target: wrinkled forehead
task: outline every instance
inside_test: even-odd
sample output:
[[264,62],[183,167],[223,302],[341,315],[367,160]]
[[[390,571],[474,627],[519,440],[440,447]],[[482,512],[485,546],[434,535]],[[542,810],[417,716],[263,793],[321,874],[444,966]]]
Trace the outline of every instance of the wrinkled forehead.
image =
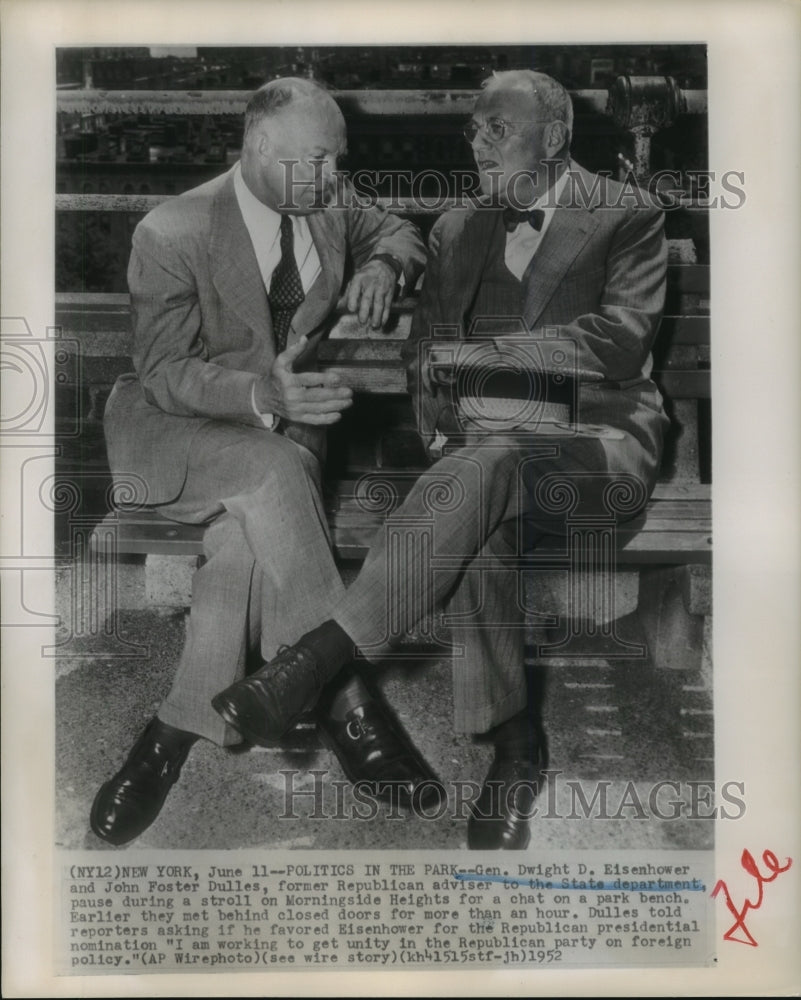
[[485,120],[496,117],[511,121],[525,121],[540,117],[540,107],[537,95],[528,90],[520,88],[497,88],[482,93],[477,100],[473,114],[473,118]]

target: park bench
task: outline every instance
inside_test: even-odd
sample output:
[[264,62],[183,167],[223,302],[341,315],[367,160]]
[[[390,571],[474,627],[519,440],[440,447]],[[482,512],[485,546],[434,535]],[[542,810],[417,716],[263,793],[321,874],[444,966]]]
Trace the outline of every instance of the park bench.
[[[662,477],[643,515],[615,526],[616,562],[619,571],[639,569],[639,605],[652,655],[662,666],[685,666],[700,655],[702,615],[709,611],[709,568],[712,552],[710,486],[704,482],[704,465],[708,463],[708,424],[703,415],[711,391],[708,366],[709,322],[704,312],[709,268],[699,265],[670,265],[668,308],[658,337],[656,378],[672,418]],[[396,304],[387,334],[371,332],[340,310],[320,351],[321,367],[337,372],[358,393],[354,410],[333,433],[325,496],[334,549],[341,559],[362,559],[385,515],[364,502],[365,485],[373,479],[394,487],[401,498],[422,467],[400,353],[415,302],[412,296]],[[146,508],[110,510],[90,535],[93,544],[113,533],[116,555],[147,556],[149,576],[158,578],[167,562],[183,556],[186,588],[194,559],[202,554],[203,526],[177,524]],[[105,352],[114,339],[117,353],[93,359],[83,357],[83,378],[106,389],[116,375],[130,369],[127,296],[106,296],[89,308],[85,297],[59,296],[58,322],[64,332],[91,325]],[[188,590],[175,589],[174,574],[170,601],[188,604]],[[556,562],[564,543],[556,538],[545,549]],[[150,586],[151,593],[159,594],[157,578]]]
[[[711,519],[709,267],[686,232],[671,241],[666,308],[655,351],[655,378],[663,394],[672,422],[659,483],[644,513],[632,521],[609,525],[614,540],[615,578],[628,584],[617,589],[629,594],[612,606],[601,581],[595,580],[596,621],[582,624],[575,635],[591,640],[614,631],[614,617],[637,609],[651,658],[661,667],[689,668],[700,666],[704,618],[710,611]],[[56,300],[56,324],[69,355],[62,391],[69,389],[79,401],[81,433],[64,450],[58,475],[82,477],[82,501],[97,512],[93,522],[80,518],[81,538],[99,558],[144,558],[153,603],[188,604],[191,569],[202,550],[203,527],[177,524],[148,509],[111,509],[108,472],[102,441],[102,410],[108,390],[120,373],[131,370],[129,300],[125,293],[59,293]],[[363,502],[364,484],[377,475],[402,495],[423,466],[400,354],[415,304],[414,294],[395,303],[386,331],[369,331],[339,308],[319,352],[321,367],[339,372],[356,393],[355,406],[331,434],[325,493],[333,546],[340,559],[361,559],[386,515]],[[110,210],[118,220],[124,211],[143,211],[161,198],[59,195],[62,209]],[[558,577],[575,568],[565,541],[556,538],[539,553]],[[180,582],[165,567],[181,565]],[[158,584],[165,574],[172,580],[166,589]],[[617,643],[616,650],[625,656],[625,644]]]

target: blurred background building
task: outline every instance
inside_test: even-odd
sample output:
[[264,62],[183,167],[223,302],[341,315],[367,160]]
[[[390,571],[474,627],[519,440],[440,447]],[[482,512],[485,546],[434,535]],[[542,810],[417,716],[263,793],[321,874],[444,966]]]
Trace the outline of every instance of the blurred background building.
[[[335,90],[474,90],[494,70],[528,67],[550,73],[572,90],[605,90],[619,75],[670,76],[684,89],[706,89],[706,57],[703,45],[630,45],[462,46],[220,47],[155,47],[63,48],[56,51],[58,90],[165,91],[249,91],[274,78],[287,75],[311,76]],[[60,112],[57,116],[56,192],[66,194],[176,195],[220,173],[239,159],[242,139],[241,114],[205,115]],[[451,187],[474,166],[469,147],[462,137],[463,116],[347,115],[349,152],[342,169],[385,174],[379,193],[390,194],[386,175],[393,170],[444,175]],[[142,212],[118,213],[72,211],[57,214],[56,290],[61,291],[125,291],[125,272],[130,236]],[[610,117],[576,102],[575,158],[590,169],[615,171],[617,153],[630,139]],[[684,116],[653,138],[652,168],[703,170],[706,166],[706,116]],[[432,176],[425,194],[442,192]]]

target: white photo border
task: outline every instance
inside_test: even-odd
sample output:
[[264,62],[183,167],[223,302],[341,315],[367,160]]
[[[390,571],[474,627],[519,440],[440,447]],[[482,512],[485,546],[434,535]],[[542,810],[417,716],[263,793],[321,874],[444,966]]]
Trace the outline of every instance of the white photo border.
[[[739,210],[711,212],[712,317],[716,778],[746,782],[748,812],[737,823],[717,824],[716,870],[742,899],[754,889],[739,866],[743,849],[794,857],[799,843],[799,555],[801,544],[799,491],[801,339],[799,332],[801,113],[801,7],[798,2],[694,0],[641,4],[572,0],[551,2],[395,0],[391,5],[338,0],[34,0],[2,0],[2,316],[24,316],[37,336],[53,324],[55,48],[68,45],[199,44],[343,44],[698,43],[709,45],[710,170],[744,172],[747,203]],[[139,976],[54,978],[53,723],[53,661],[38,656],[49,629],[3,629],[3,992],[4,996],[101,996],[304,995],[688,995],[795,993],[799,988],[799,860],[784,879],[766,887],[764,905],[751,916],[761,945],[751,948],[719,940],[728,924],[722,906],[718,918],[718,964],[711,969],[552,971],[516,970],[371,974],[321,973]],[[13,553],[18,484],[8,477],[2,484],[4,554]],[[35,606],[52,605],[52,585],[46,581]],[[53,529],[44,510],[39,527],[45,538]]]

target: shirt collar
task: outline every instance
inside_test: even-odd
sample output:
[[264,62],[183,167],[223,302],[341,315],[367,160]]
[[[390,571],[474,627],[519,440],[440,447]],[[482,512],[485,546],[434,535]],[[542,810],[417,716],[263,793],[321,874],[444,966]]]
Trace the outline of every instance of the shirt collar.
[[277,235],[280,225],[280,214],[270,208],[258,199],[248,187],[242,175],[241,162],[236,164],[234,172],[234,186],[237,199],[243,217],[249,229],[253,224],[262,227],[267,227],[265,234]]

